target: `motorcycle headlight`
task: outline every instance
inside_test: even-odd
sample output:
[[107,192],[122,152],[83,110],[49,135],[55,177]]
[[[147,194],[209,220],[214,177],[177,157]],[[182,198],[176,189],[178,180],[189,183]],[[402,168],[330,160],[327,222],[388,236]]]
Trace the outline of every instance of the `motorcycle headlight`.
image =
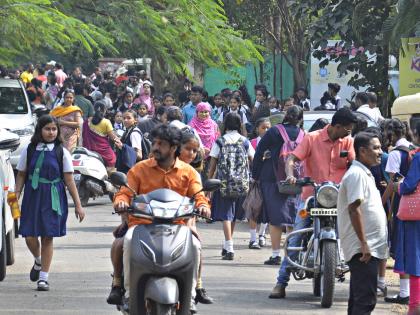
[[185,247],[185,243],[182,243],[180,244],[172,251],[171,256],[171,260],[174,261],[180,257]]
[[338,188],[333,185],[325,185],[320,188],[319,189],[317,195],[317,200],[323,207],[327,208],[331,208],[336,207],[337,203],[338,193]]

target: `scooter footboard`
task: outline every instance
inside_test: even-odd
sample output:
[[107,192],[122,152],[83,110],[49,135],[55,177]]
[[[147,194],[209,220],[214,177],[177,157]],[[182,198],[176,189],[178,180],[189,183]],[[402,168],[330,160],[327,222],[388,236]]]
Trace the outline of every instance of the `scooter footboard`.
[[289,241],[291,237],[297,237],[300,233],[301,235],[309,233],[313,233],[314,229],[313,227],[309,228],[306,228],[294,231],[293,231],[286,237],[285,241],[285,245],[284,249],[285,257],[290,265],[297,268],[310,272],[314,272],[314,268],[309,268],[301,265],[292,260],[289,256],[289,252],[294,251],[300,251],[304,250],[304,248],[300,246],[301,247],[289,247]]
[[150,277],[147,282],[145,288],[145,299],[150,299],[161,304],[176,304],[179,300],[179,290],[177,282],[175,279],[168,277],[161,277],[163,278],[155,277]]

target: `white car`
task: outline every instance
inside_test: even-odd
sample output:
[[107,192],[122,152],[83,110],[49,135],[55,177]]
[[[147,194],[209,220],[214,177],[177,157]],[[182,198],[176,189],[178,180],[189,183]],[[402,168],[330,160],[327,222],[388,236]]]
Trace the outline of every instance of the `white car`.
[[15,150],[19,145],[19,136],[4,129],[0,129],[0,205],[1,209],[0,222],[0,281],[2,281],[6,274],[6,265],[12,265],[14,262],[14,252],[15,226],[10,207],[7,203],[7,195],[9,191],[13,191],[15,186],[15,180],[12,166],[10,162],[11,151]]
[[32,112],[31,108],[23,83],[19,80],[0,78],[0,127],[8,130],[16,134],[20,137],[20,147],[12,153],[10,160],[14,169],[16,167],[19,160],[22,149],[28,145],[35,129],[35,118]]

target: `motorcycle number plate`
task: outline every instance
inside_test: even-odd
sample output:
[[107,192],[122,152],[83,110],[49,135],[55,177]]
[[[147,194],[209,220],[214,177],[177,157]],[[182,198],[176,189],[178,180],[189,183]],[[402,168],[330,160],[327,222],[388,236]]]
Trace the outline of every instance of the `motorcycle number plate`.
[[81,177],[81,174],[74,174],[73,176],[75,181],[80,181]]
[[322,208],[312,208],[310,211],[311,216],[337,216],[337,209],[335,208],[328,209]]

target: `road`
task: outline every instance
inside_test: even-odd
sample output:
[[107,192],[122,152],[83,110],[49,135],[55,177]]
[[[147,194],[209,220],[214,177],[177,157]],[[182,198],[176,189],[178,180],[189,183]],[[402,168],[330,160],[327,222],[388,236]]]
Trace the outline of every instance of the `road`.
[[[110,245],[112,241],[112,231],[120,219],[112,213],[111,205],[108,199],[101,198],[85,209],[88,215],[83,223],[77,223],[71,207],[68,223],[68,236],[55,239],[55,251],[49,279],[51,291],[47,292],[39,292],[35,290],[36,284],[29,281],[29,274],[33,261],[22,238],[16,239],[16,263],[8,268],[6,279],[0,283],[0,315],[46,314],[73,315],[83,314],[102,315],[118,314],[114,307],[107,304],[105,300],[111,284],[111,264],[109,258]],[[287,314],[346,314],[348,287],[348,281],[336,285],[336,298],[332,309],[320,309],[318,299],[311,295],[311,280],[299,281],[291,280],[287,293],[287,300],[269,300],[268,295],[274,284],[278,267],[263,266],[263,262],[270,254],[270,249],[248,250],[248,228],[246,223],[238,223],[238,230],[234,236],[236,255],[234,261],[222,261],[220,255],[223,234],[221,224],[217,223],[209,224],[201,223],[199,227],[204,240],[204,285],[209,293],[217,302],[212,305],[198,305],[199,314],[207,315],[216,314],[270,315]],[[379,301],[373,314],[398,314],[396,305],[392,306]],[[388,288],[392,293],[397,291],[398,287],[392,286]]]

